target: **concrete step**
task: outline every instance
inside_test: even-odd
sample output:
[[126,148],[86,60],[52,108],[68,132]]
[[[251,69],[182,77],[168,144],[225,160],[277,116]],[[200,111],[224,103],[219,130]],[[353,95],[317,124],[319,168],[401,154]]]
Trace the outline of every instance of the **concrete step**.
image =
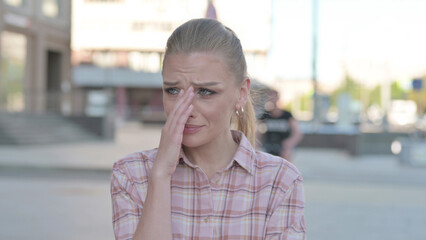
[[76,124],[59,115],[50,113],[43,114],[25,113],[10,113],[0,112],[0,144],[4,145],[7,144],[19,145],[36,144],[49,144],[54,143],[75,142],[82,141],[99,140],[100,138],[94,134],[83,129]]

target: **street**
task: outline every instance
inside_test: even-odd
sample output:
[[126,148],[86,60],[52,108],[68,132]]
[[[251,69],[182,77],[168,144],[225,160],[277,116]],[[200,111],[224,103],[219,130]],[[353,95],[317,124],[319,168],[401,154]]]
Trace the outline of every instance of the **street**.
[[1,173],[0,186],[1,203],[0,208],[1,215],[0,220],[0,239],[9,240],[17,240],[32,239],[36,240],[57,239],[69,240],[74,239],[88,240],[93,239],[114,239],[111,222],[111,208],[109,192],[109,176],[105,174],[87,174],[76,172],[67,172],[52,170],[36,170],[31,173],[27,170],[18,170],[14,169],[12,173]]

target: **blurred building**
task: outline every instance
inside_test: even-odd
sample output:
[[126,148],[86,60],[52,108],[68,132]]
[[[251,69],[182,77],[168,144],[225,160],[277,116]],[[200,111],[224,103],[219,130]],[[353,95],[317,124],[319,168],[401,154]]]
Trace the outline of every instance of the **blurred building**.
[[[241,39],[246,55],[250,74],[253,78],[262,79],[266,77],[266,60],[270,43],[270,19],[271,1],[257,0],[247,2],[242,0],[229,1],[223,0],[210,1],[189,0],[73,0],[72,13],[72,44],[73,83],[84,90],[84,103],[79,110],[86,114],[95,116],[105,114],[107,109],[104,104],[109,95],[113,97],[117,116],[126,119],[132,118],[150,121],[164,120],[162,104],[162,89],[161,66],[167,39],[175,28],[190,19],[215,16],[222,22],[234,30]],[[245,13],[235,17],[235,10],[243,8]],[[215,14],[211,16],[211,6],[215,9]],[[209,2],[212,4],[209,9]]]
[[71,79],[70,48],[70,14],[71,8],[70,1],[62,0],[0,0],[0,107],[0,111],[15,112],[54,112],[68,114],[72,111],[72,101],[70,97],[72,89]]

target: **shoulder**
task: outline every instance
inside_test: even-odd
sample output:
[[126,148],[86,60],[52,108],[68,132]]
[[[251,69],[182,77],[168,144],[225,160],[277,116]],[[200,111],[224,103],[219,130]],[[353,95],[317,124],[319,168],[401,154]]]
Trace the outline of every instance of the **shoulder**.
[[293,115],[291,114],[292,113],[286,110],[283,110],[283,112],[281,116],[283,118],[288,119],[293,118]]
[[264,120],[269,119],[271,118],[270,113],[266,112],[268,111],[263,111],[258,118],[260,120]]
[[134,180],[139,181],[143,180],[148,179],[150,169],[151,169],[157,154],[158,150],[157,148],[155,149],[147,150],[145,151],[135,152],[128,155],[115,162],[113,166],[113,174],[116,173],[120,175],[124,175],[128,180],[132,181]]
[[271,154],[259,151],[256,151],[256,160],[255,162],[256,172],[261,175],[268,176],[270,182],[272,181],[273,187],[284,193],[299,181],[303,181],[302,175],[295,165],[284,159],[280,157],[272,155]]
[[144,199],[145,199],[147,190],[149,172],[152,167],[155,158],[157,153],[157,149],[152,149],[152,150],[137,152],[128,155],[115,162],[113,166],[111,180],[111,192],[113,199],[119,199],[120,194],[124,192],[126,196],[129,196],[132,201],[140,207],[142,207]]

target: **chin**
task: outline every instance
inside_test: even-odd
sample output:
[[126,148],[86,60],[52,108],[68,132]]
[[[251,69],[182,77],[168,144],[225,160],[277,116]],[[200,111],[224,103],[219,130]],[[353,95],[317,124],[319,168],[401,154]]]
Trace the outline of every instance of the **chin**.
[[192,135],[184,135],[183,138],[182,144],[186,147],[192,148],[197,147],[198,147],[204,144],[205,141],[203,141],[204,139],[198,136]]

